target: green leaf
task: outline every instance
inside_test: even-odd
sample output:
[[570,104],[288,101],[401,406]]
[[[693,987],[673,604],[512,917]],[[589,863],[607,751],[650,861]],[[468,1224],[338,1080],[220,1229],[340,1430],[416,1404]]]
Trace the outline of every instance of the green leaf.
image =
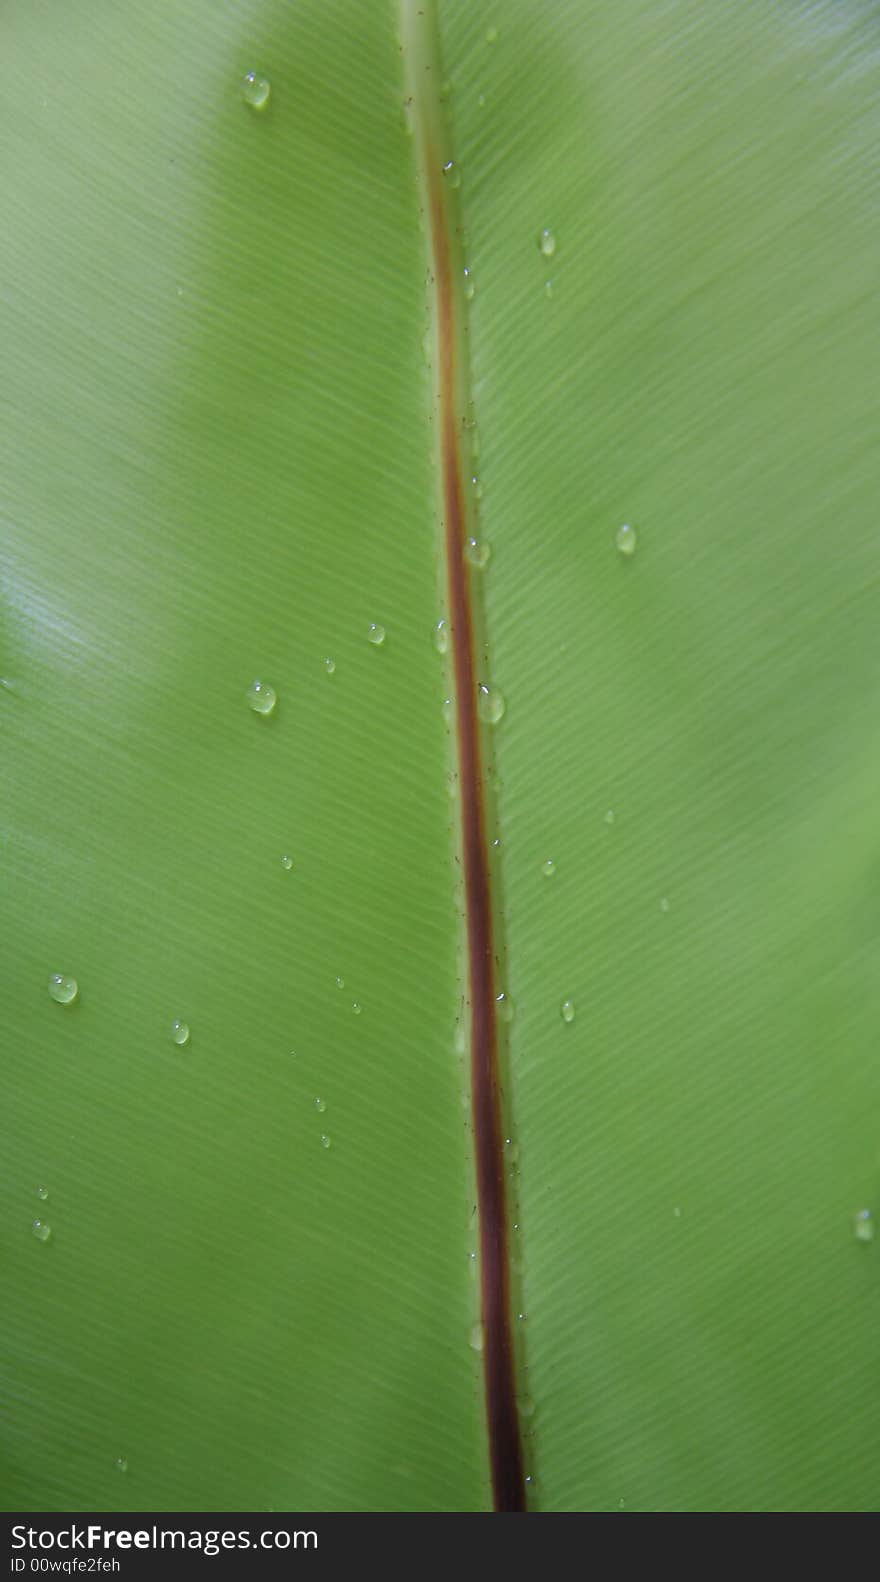
[[[4,13],[1,480],[4,947],[0,966],[4,1422],[0,1498],[8,1509],[485,1509],[490,1504],[479,1354],[469,1342],[478,1313],[454,743],[441,706],[451,683],[431,633],[445,609],[428,255],[395,6],[318,1],[58,8],[11,0]],[[506,988],[516,1007],[503,1059],[522,1318],[517,1324],[531,1505],[546,1509],[873,1509],[876,1504],[878,1247],[855,1237],[856,1213],[880,1214],[875,864],[877,366],[875,173],[880,91],[873,8],[857,4],[445,4],[434,86],[461,178],[462,254],[476,289],[466,317],[470,397],[479,429],[487,673],[508,704],[492,736],[496,881]],[[272,82],[262,111],[241,97],[248,70]],[[256,678],[278,693],[269,717],[248,707]],[[77,978],[72,1005],[46,992],[52,972]],[[621,524],[636,528],[635,555],[616,549]]]

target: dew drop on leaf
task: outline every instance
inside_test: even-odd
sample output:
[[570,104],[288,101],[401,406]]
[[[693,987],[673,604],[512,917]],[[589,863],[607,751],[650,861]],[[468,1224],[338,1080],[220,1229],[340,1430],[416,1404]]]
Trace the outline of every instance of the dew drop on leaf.
[[512,1022],[514,1015],[514,1005],[509,995],[504,992],[500,992],[496,997],[495,1002],[498,1016],[500,1020],[506,1023]]
[[264,716],[271,715],[276,706],[277,696],[273,688],[260,680],[255,680],[247,690],[247,701],[253,711]]
[[464,550],[465,557],[471,566],[483,570],[489,561],[491,551],[490,545],[485,542],[479,542],[475,537],[469,537],[466,542]]
[[76,1000],[78,993],[78,985],[76,979],[65,974],[55,973],[49,978],[48,991],[53,1000],[62,1005],[72,1004]]
[[475,418],[468,417],[463,420],[463,426],[469,437],[471,458],[476,463],[479,458],[481,451],[481,442],[479,428]]
[[631,557],[635,553],[637,545],[637,537],[635,529],[628,524],[623,524],[618,528],[615,540],[618,551],[624,556]]
[[870,1210],[866,1208],[857,1212],[854,1217],[854,1234],[857,1240],[863,1243],[870,1243],[874,1238],[874,1223]]
[[503,696],[500,691],[496,688],[481,684],[478,693],[478,711],[481,719],[492,726],[500,722],[505,712],[506,704]]
[[271,85],[270,80],[253,70],[246,73],[242,81],[241,88],[242,97],[245,103],[254,110],[260,111],[265,109],[269,102],[271,91]]

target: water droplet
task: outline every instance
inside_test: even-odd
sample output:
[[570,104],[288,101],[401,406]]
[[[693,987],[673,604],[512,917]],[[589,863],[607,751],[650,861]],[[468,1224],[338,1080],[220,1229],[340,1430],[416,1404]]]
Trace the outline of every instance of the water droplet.
[[496,997],[495,1001],[497,1012],[499,1019],[506,1023],[512,1022],[515,1012],[514,1004],[509,995],[504,992],[500,992]]
[[469,1342],[472,1349],[477,1352],[482,1352],[484,1341],[482,1323],[477,1323],[472,1326],[470,1333]]
[[552,877],[556,872],[556,865],[554,860],[548,858],[542,865],[541,872],[546,877]]
[[680,1219],[682,1212],[681,1207],[677,1206],[673,1210],[673,1216]]
[[854,1217],[854,1234],[857,1240],[863,1243],[870,1243],[874,1238],[875,1232],[873,1219],[870,1210],[866,1208],[857,1212]]
[[446,181],[449,186],[454,189],[459,188],[461,181],[461,175],[460,171],[453,161],[449,160],[443,166],[443,174]]
[[526,1419],[531,1419],[535,1413],[535,1404],[530,1396],[524,1395],[518,1401],[520,1415]]
[[556,239],[554,233],[548,229],[541,230],[538,240],[538,246],[541,253],[544,257],[550,258],[555,254],[556,248]]
[[485,35],[487,43],[493,44],[497,41],[498,35],[498,28],[495,26],[490,26],[486,31],[486,35]]
[[484,569],[490,559],[491,551],[490,545],[485,542],[479,542],[473,537],[469,537],[466,542],[464,550],[465,557],[472,566],[480,570]]
[[352,1010],[353,1014],[358,1015],[362,1014],[362,1006],[360,1002],[356,1001],[352,1003]]
[[635,553],[637,545],[637,537],[635,529],[626,523],[618,528],[615,539],[617,549],[623,555],[629,557]]
[[380,646],[385,642],[386,634],[386,630],[381,624],[371,623],[367,633],[368,639],[374,646]]
[[314,1098],[314,1108],[320,1113],[326,1112],[326,1101],[319,1097]]
[[257,713],[264,716],[271,715],[277,703],[277,697],[274,688],[256,679],[247,690],[247,700],[252,710]]
[[519,1156],[519,1148],[512,1138],[508,1136],[505,1140],[504,1146],[505,1150],[505,1156],[510,1164],[514,1164],[518,1162]]
[[475,286],[472,273],[466,265],[463,270],[464,282],[463,290],[466,301],[472,301],[475,295]]
[[458,1056],[463,1056],[466,1050],[466,1037],[464,1025],[459,1023],[456,1027],[453,1039],[453,1045],[454,1051]]
[[190,1036],[190,1030],[188,1024],[181,1020],[177,1019],[172,1022],[170,1031],[173,1042],[179,1046],[184,1046],[189,1042]]
[[476,420],[473,416],[468,416],[463,419],[463,428],[470,438],[470,452],[472,460],[476,462],[479,458],[481,451],[481,443],[479,429]]
[[454,713],[454,707],[452,698],[444,699],[441,707],[444,720],[448,724],[452,724]]
[[331,1145],[331,1140],[328,1134],[322,1134],[320,1138],[320,1144],[322,1148],[329,1149]]
[[63,974],[56,973],[49,978],[48,990],[50,995],[58,1004],[67,1005],[72,1003],[76,1000],[78,993],[78,984],[74,978]]
[[474,496],[477,501],[481,500],[483,496],[483,486],[478,476],[475,473],[471,478],[471,484]]
[[328,675],[334,675],[336,668],[336,663],[332,658],[326,657],[324,660],[324,664],[325,670]]
[[337,976],[335,980],[338,989],[343,989],[345,986],[345,980],[341,976]]
[[493,725],[497,724],[504,715],[506,706],[504,698],[498,689],[481,684],[478,690],[478,712],[482,720],[487,723]]
[[35,1218],[32,1225],[32,1233],[38,1240],[45,1243],[49,1240],[52,1234],[51,1227],[45,1222]]
[[618,1509],[625,1509],[625,1501],[622,1497],[618,1503]]
[[281,857],[281,866],[287,871],[292,870],[293,864],[293,858],[286,854]]
[[242,97],[246,104],[255,110],[264,110],[268,104],[271,92],[271,84],[267,78],[254,71],[249,71],[244,77],[241,87]]
[[552,299],[554,292],[553,283],[551,279],[547,279],[544,284],[544,294],[548,299]]
[[573,1022],[576,1013],[573,1001],[569,1000],[565,1000],[562,1004],[561,1009],[561,1013],[563,1021],[569,1024]]
[[447,653],[449,644],[449,630],[447,621],[444,619],[439,619],[435,625],[433,635],[434,645],[438,653],[444,655]]
[[604,816],[604,822],[609,826],[613,824],[615,820],[615,814],[613,809],[609,809]]
[[119,1472],[125,1474],[128,1470],[128,1460],[124,1457],[118,1457],[115,1461],[115,1466]]

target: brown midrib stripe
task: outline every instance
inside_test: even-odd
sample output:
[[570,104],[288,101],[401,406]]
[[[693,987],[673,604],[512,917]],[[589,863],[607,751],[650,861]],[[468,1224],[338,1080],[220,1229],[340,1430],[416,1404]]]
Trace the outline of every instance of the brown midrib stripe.
[[500,1095],[491,883],[487,843],[471,588],[464,555],[468,526],[462,486],[461,426],[456,409],[457,376],[456,299],[451,260],[448,206],[441,188],[440,161],[428,144],[428,177],[437,315],[441,456],[450,635],[453,660],[471,1027],[472,1110],[480,1236],[481,1305],[485,1394],[491,1475],[495,1510],[508,1512],[525,1510],[525,1485],[516,1398],[512,1332],[508,1234]]

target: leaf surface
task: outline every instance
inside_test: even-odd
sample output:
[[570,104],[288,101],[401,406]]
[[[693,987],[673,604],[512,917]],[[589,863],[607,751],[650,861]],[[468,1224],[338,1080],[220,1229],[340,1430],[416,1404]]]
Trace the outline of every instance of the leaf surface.
[[[2,1248],[7,1273],[1,1353],[9,1403],[0,1452],[0,1499],[9,1509],[485,1509],[490,1499],[478,1351],[473,1169],[463,1040],[462,931],[447,664],[431,640],[445,609],[423,202],[405,122],[397,8],[322,2],[59,7],[14,0],[4,10],[2,321],[0,724],[3,733]],[[487,671],[507,702],[493,741],[495,872],[507,989],[516,1007],[506,1050],[523,1402],[531,1504],[544,1509],[870,1509],[876,1507],[878,1245],[857,1243],[852,1216],[879,1207],[877,1146],[876,649],[876,147],[880,99],[875,10],[863,5],[449,4],[440,5],[439,90],[461,182],[470,394],[477,423]],[[272,81],[265,111],[243,103],[240,82],[251,69]],[[46,992],[50,973],[74,974],[79,998],[61,1007]],[[278,692],[270,718],[247,706],[255,678]],[[638,533],[633,557],[614,547],[623,522]]]

